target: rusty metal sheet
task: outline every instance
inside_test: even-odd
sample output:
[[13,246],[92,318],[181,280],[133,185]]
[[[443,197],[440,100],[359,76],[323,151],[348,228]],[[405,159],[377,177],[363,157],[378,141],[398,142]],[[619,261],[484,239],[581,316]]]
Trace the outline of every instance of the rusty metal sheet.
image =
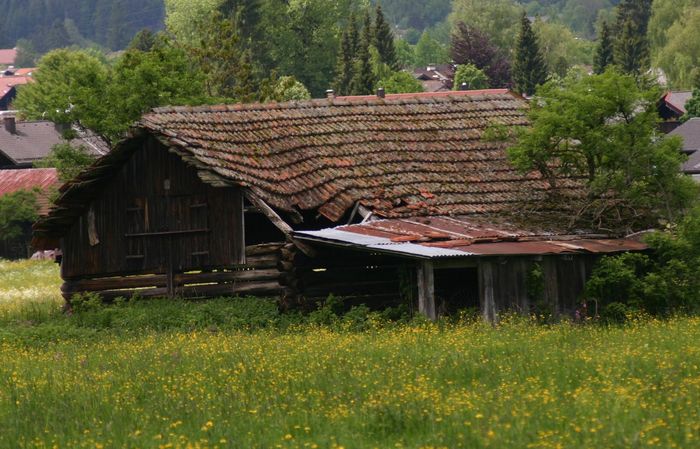
[[430,216],[379,220],[307,233],[301,232],[306,239],[347,244],[360,248],[375,250],[380,247],[382,251],[418,257],[458,257],[516,255],[598,254],[645,250],[646,245],[638,241],[630,239],[600,238],[600,236],[570,235],[553,231],[533,231],[519,228],[510,224],[485,222],[483,218],[467,217]]

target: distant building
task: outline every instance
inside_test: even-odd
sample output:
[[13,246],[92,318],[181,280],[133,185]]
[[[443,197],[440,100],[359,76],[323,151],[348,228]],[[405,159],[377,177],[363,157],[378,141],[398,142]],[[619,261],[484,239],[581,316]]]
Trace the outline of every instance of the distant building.
[[451,91],[454,77],[455,67],[453,64],[431,64],[424,68],[415,69],[413,73],[415,78],[421,83],[425,92],[436,92]]
[[[0,111],[6,111],[10,109],[11,105],[17,94],[17,87],[31,82],[31,74],[21,75],[12,74],[8,76],[0,76]],[[11,72],[12,69],[9,69],[4,72],[16,73],[23,69],[18,70],[15,72]]]
[[678,92],[669,91],[658,101],[658,112],[663,121],[661,125],[661,130],[665,133],[669,133],[680,125],[680,119],[686,112],[685,105],[692,96],[692,91],[676,91]]
[[688,160],[684,164],[682,168],[683,172],[690,175],[699,182],[700,180],[700,118],[692,118],[675,129],[669,134],[673,136],[681,136],[684,142],[682,151],[688,156]]
[[[33,163],[46,157],[50,152],[54,145],[68,142],[63,136],[68,127],[48,121],[17,121],[14,115],[6,113],[2,115],[2,127],[0,127],[0,169],[32,168]],[[80,128],[71,129],[79,137],[70,141],[73,146],[84,146],[88,152],[96,156],[106,155],[110,148],[106,141],[93,133]]]
[[[57,170],[53,168],[45,168],[43,169],[9,170],[0,170],[0,197],[23,190],[36,192],[38,209],[37,213],[41,216],[48,214],[51,203],[50,197],[53,190],[60,185]],[[31,236],[31,222],[22,223],[23,235],[17,238],[7,239],[0,236],[0,258],[9,259],[19,259],[31,256],[30,242]]]
[[17,48],[11,49],[0,49],[0,67],[6,67],[14,65],[17,57]]

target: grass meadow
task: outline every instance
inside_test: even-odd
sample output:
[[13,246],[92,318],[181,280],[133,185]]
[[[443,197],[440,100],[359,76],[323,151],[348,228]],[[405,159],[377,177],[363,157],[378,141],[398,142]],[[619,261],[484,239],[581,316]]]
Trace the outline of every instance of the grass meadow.
[[61,313],[56,266],[37,262],[0,263],[0,448],[505,448],[700,448],[700,318],[680,317],[668,320],[639,319],[622,326],[560,324],[544,326],[513,318],[494,327],[478,322],[388,323],[371,314],[359,327],[357,318],[320,324],[299,316],[282,316],[271,301],[252,299],[194,302],[174,301],[140,301],[105,307],[90,306],[68,318]]

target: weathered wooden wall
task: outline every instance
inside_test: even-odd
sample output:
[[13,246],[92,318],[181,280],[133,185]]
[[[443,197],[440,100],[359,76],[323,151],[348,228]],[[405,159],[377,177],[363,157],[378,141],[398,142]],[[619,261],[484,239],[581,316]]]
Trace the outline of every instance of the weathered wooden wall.
[[[597,257],[586,255],[552,255],[537,259],[530,257],[500,257],[482,258],[479,262],[479,292],[482,313],[487,320],[496,321],[498,312],[513,311],[526,314],[536,311],[537,307],[546,309],[555,315],[572,315],[580,305],[586,282],[590,275]],[[544,275],[543,284],[544,290],[541,298],[530,298],[528,294],[528,276],[535,264],[539,264]],[[535,304],[533,300],[540,303]]]
[[99,197],[72,227],[62,241],[63,254],[62,275],[66,278],[120,276],[132,274],[159,274],[192,270],[229,267],[244,261],[242,194],[238,188],[215,188],[203,183],[192,168],[188,166],[153,138],[148,138],[114,177]]

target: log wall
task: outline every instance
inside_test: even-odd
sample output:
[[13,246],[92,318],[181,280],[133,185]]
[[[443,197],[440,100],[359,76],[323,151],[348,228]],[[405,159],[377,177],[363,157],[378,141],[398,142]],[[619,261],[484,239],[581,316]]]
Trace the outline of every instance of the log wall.
[[[296,295],[296,291],[289,282],[289,277],[285,270],[289,262],[284,258],[289,258],[293,253],[290,243],[270,243],[246,247],[246,264],[203,271],[179,272],[174,274],[175,296],[189,298],[220,296],[253,295],[264,297],[283,297]],[[69,302],[74,293],[96,292],[106,300],[122,297],[128,298],[134,295],[145,297],[167,296],[167,274],[162,272],[154,272],[149,274],[102,277],[98,276],[66,277],[62,286],[63,297]]]

